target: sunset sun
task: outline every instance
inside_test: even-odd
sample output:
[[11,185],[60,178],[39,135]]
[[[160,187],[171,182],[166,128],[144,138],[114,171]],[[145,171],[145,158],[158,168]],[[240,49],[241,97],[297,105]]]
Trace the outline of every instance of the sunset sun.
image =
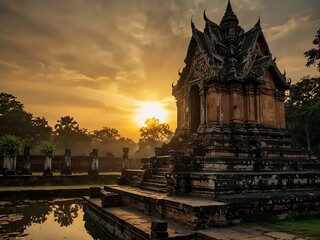
[[160,103],[156,102],[143,102],[139,105],[141,106],[136,110],[136,121],[138,125],[143,126],[146,119],[153,118],[159,119],[160,122],[166,122],[167,120],[167,113],[163,106]]

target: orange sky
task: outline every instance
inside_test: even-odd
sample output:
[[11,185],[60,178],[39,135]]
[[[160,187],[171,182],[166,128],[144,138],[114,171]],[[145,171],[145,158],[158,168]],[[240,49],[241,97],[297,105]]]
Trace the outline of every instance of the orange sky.
[[[178,69],[183,69],[183,63],[191,35],[190,20],[192,16],[197,28],[203,31],[204,23],[202,16],[204,9],[212,21],[219,23],[224,13],[227,0],[139,0],[135,1],[123,0],[116,1],[106,0],[60,0],[50,1],[32,0],[28,1],[10,0],[0,0],[0,91],[13,94],[25,105],[25,109],[37,116],[46,117],[52,127],[61,116],[71,115],[82,127],[89,130],[100,129],[105,126],[118,129],[121,135],[137,140],[139,136],[139,128],[135,117],[137,109],[145,101],[156,101],[166,109],[172,131],[176,126],[176,110],[175,101],[171,94],[171,84],[178,80]],[[256,22],[259,16],[261,20],[261,25],[271,51],[276,58],[280,71],[286,70],[287,74],[294,82],[306,75],[317,75],[316,68],[306,68],[303,52],[313,47],[312,41],[320,24],[320,0],[231,0],[233,9],[245,31],[249,30]]]

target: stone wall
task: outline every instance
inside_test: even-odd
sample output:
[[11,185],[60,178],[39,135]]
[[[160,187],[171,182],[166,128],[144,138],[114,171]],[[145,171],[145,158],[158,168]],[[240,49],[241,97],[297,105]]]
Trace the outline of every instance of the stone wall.
[[[99,171],[121,171],[123,160],[122,158],[114,157],[111,158],[107,157],[99,157]],[[91,160],[89,156],[71,156],[71,167],[73,171],[85,172],[89,170],[91,166]],[[31,163],[31,172],[42,171],[44,170],[44,163],[45,157],[41,155],[31,155],[30,159]],[[64,156],[60,155],[61,156],[54,156],[52,163],[52,171],[59,171],[63,168],[64,164]],[[134,159],[130,158],[130,168],[141,168],[140,159]],[[17,169],[23,166],[23,156],[19,155],[17,158]],[[3,157],[0,160],[0,170],[3,165]]]

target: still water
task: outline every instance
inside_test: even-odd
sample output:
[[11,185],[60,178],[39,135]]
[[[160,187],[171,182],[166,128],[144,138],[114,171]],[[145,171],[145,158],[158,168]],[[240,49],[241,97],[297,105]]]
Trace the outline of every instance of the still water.
[[56,199],[54,200],[34,200],[12,201],[0,201],[0,239],[46,240],[67,239],[81,239],[85,240],[98,239],[112,239],[99,232],[99,230],[91,223],[85,221],[82,202],[81,199]]

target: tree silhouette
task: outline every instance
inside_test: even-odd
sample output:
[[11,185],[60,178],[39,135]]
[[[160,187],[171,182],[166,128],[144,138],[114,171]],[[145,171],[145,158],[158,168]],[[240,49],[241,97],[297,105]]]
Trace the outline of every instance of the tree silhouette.
[[154,154],[154,148],[162,146],[162,145],[170,140],[173,135],[173,133],[170,129],[169,125],[165,123],[160,123],[159,119],[154,118],[150,118],[145,121],[146,126],[141,128],[140,129],[140,138],[138,144],[138,150],[135,154],[135,157],[146,157],[153,156]]
[[318,77],[313,78],[305,77],[295,84],[291,86],[290,95],[286,101],[285,106],[286,112],[287,128],[291,131],[292,135],[296,141],[305,146],[309,151],[312,149],[316,148],[320,140],[319,136],[320,132],[320,78]]
[[317,69],[320,73],[320,29],[318,29],[317,33],[312,43],[317,46],[315,47],[317,48],[313,48],[309,50],[304,53],[305,57],[309,58],[307,60],[306,66],[309,67],[312,65],[316,65],[316,62],[318,62],[317,65]]
[[22,103],[16,100],[16,97],[11,94],[5,93],[0,93],[0,115],[2,115],[9,112],[14,110],[18,110],[23,111],[24,109],[24,107]]
[[111,141],[115,141],[119,139],[121,137],[117,129],[114,128],[104,127],[100,130],[94,130],[92,133],[92,137],[93,141],[97,142],[98,143],[107,143]]

